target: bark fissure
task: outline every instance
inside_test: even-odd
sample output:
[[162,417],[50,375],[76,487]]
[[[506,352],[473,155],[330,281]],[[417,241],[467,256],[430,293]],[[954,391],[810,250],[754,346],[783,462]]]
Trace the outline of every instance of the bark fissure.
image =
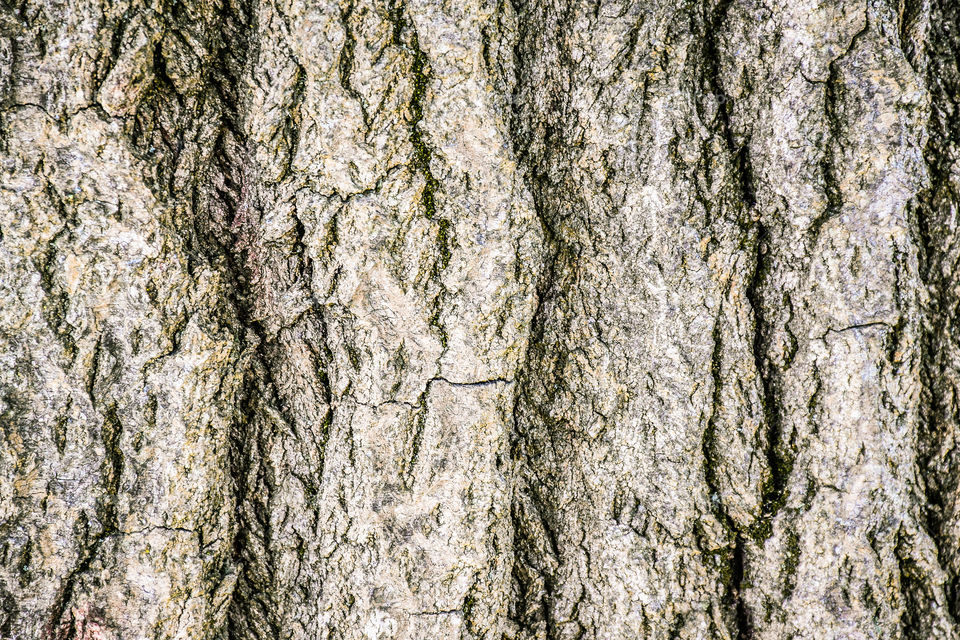
[[[189,137],[207,135],[214,141],[209,153],[210,175],[200,175],[190,188],[193,218],[189,240],[200,258],[221,272],[226,280],[234,333],[245,356],[243,383],[232,411],[234,417],[229,440],[236,521],[232,533],[233,562],[238,582],[226,605],[226,633],[229,638],[279,637],[282,627],[278,602],[273,596],[277,570],[271,550],[274,534],[270,513],[271,495],[276,489],[273,472],[266,463],[273,428],[267,415],[275,414],[296,434],[296,423],[287,402],[281,397],[275,371],[279,365],[278,339],[265,324],[258,309],[262,280],[256,224],[260,214],[253,168],[247,158],[250,144],[245,131],[243,75],[257,55],[250,39],[256,31],[256,4],[250,0],[227,0],[217,8],[216,23],[222,32],[207,44],[211,63],[205,71],[205,83],[199,95],[182,95],[167,71],[159,42],[154,49],[154,68],[158,86],[157,97],[144,108],[149,111],[150,126],[144,133],[171,120],[186,119],[189,129],[170,132],[161,129],[161,139],[170,152],[164,195],[174,200],[184,187],[176,183],[175,168],[184,158]],[[300,135],[300,112],[306,78],[302,66],[297,65],[290,109],[284,128],[287,150],[285,174],[291,169]],[[299,277],[310,278],[301,240],[294,246]],[[199,108],[213,112],[214,121],[190,120],[190,111]],[[184,24],[175,24],[169,28],[189,28]]]
[[[960,423],[960,394],[957,387],[957,341],[955,337],[959,291],[956,284],[960,259],[960,238],[956,232],[957,212],[960,207],[960,191],[952,164],[960,145],[960,126],[955,115],[960,107],[960,47],[955,32],[960,25],[960,12],[950,3],[936,2],[930,20],[928,37],[923,54],[927,60],[927,76],[931,90],[930,135],[923,154],[929,174],[929,185],[918,195],[915,213],[920,263],[920,273],[929,297],[925,305],[921,355],[921,377],[922,381],[919,466],[921,484],[927,504],[923,508],[924,522],[936,546],[939,563],[945,573],[946,604],[954,621],[960,620],[960,548],[953,533],[960,519],[957,478],[960,474],[960,454],[951,440],[956,437]],[[914,618],[915,638],[923,630]],[[923,607],[922,599],[913,606]],[[922,52],[914,51],[914,60]]]
[[[745,297],[750,306],[753,323],[752,355],[761,386],[763,415],[761,422],[766,428],[766,459],[770,480],[761,487],[760,513],[748,530],[730,517],[720,498],[716,466],[718,459],[715,442],[716,420],[722,399],[723,373],[723,335],[719,315],[714,324],[711,374],[713,385],[712,410],[703,434],[703,448],[706,482],[712,493],[711,501],[717,516],[731,534],[730,548],[726,558],[728,579],[726,603],[732,613],[734,636],[741,640],[754,638],[750,612],[743,598],[744,580],[747,570],[746,537],[761,538],[768,536],[769,523],[783,504],[783,489],[789,469],[782,463],[779,445],[780,427],[776,393],[765,360],[765,325],[764,312],[758,292],[762,282],[767,239],[763,225],[754,209],[756,205],[756,190],[748,140],[740,141],[731,119],[735,104],[723,85],[724,62],[723,37],[732,4],[731,0],[720,0],[704,18],[702,39],[705,93],[717,103],[718,134],[722,137],[727,162],[737,190],[738,199],[732,206],[736,224],[741,230],[740,247],[756,246],[752,259],[753,271],[747,278]],[[721,211],[730,204],[720,202],[707,208]]]
[[754,272],[747,288],[746,295],[754,315],[753,357],[760,377],[763,400],[763,418],[767,426],[766,455],[770,479],[762,486],[762,504],[760,516],[754,526],[751,534],[761,542],[771,535],[773,520],[786,501],[786,488],[793,465],[795,453],[791,443],[784,442],[783,426],[780,408],[777,403],[777,386],[767,356],[767,333],[769,329],[764,319],[762,291],[763,281],[769,266],[767,255],[770,251],[770,238],[765,225],[758,221],[756,237],[756,254],[754,260]]

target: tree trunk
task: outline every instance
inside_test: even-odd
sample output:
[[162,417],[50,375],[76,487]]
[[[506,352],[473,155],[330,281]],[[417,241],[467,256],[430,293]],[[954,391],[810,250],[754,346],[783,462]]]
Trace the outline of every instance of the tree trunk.
[[954,0],[493,1],[367,0],[1,0],[0,22],[0,638],[15,640],[517,639],[959,639],[960,616],[960,7]]

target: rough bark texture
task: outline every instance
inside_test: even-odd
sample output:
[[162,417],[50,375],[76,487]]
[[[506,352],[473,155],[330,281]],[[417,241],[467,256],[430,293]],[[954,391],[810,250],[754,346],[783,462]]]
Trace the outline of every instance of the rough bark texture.
[[0,638],[16,640],[516,639],[960,639],[960,7],[954,0],[387,0],[0,0]]

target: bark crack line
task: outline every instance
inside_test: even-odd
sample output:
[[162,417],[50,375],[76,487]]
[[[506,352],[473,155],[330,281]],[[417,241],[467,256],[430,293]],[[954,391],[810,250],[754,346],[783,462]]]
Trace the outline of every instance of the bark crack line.
[[419,457],[428,411],[429,396],[432,385],[436,382],[443,382],[453,387],[460,388],[472,388],[483,387],[500,384],[512,384],[512,380],[504,378],[496,378],[474,381],[458,382],[450,380],[442,376],[435,376],[428,380],[416,403],[393,401],[384,402],[373,406],[396,405],[404,405],[415,410],[412,422],[413,434],[411,440],[411,454],[404,475],[404,486],[409,490],[412,486],[415,467]]

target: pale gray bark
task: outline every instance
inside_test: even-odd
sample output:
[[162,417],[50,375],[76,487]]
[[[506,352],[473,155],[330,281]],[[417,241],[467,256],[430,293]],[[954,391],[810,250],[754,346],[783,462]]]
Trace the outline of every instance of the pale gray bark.
[[495,1],[9,0],[0,3],[0,637],[13,640],[482,638],[493,640],[960,638],[960,219],[960,10],[949,0]]

